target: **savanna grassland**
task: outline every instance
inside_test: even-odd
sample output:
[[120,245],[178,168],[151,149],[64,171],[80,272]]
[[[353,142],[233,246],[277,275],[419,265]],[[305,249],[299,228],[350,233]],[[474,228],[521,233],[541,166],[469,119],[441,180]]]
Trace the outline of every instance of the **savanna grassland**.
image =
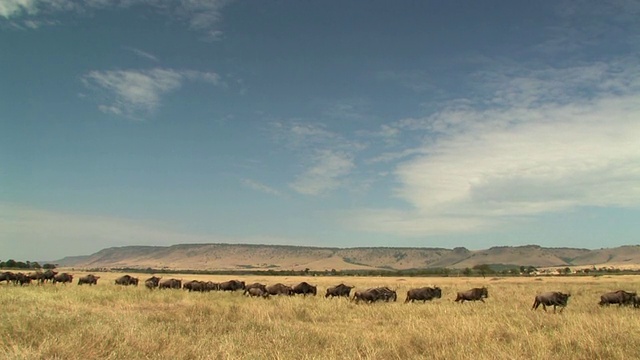
[[[241,292],[188,293],[182,290],[148,290],[143,287],[119,287],[112,282],[120,273],[102,273],[97,286],[76,285],[80,273],[76,272],[73,285],[16,286],[1,284],[0,289],[0,359],[372,359],[472,358],[477,359],[619,359],[640,358],[640,309],[616,306],[601,308],[597,304],[602,293],[619,289],[634,290],[640,288],[640,277],[629,276],[514,278],[473,278],[259,277],[237,277],[247,282],[296,284],[303,280],[318,285],[318,297],[275,297],[268,299],[243,297]],[[324,299],[325,288],[342,282],[356,286],[355,290],[385,285],[398,290],[398,303],[356,304],[345,299]],[[563,313],[531,311],[535,293],[552,290],[572,293],[569,304]],[[435,285],[442,288],[443,297],[427,303],[403,304],[408,288]],[[490,291],[485,303],[454,303],[455,292],[485,285]],[[228,276],[179,275],[174,278],[223,281],[235,278]]]

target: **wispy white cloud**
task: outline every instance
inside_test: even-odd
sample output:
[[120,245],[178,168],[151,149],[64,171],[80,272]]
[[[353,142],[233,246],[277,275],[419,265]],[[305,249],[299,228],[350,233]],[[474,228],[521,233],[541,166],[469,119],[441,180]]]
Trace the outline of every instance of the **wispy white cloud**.
[[11,21],[15,28],[35,28],[39,26],[29,26],[28,23],[35,24],[51,23],[52,19],[57,13],[66,12],[86,13],[109,8],[115,8],[124,9],[136,6],[147,6],[176,19],[187,23],[191,29],[205,34],[204,38],[210,40],[217,40],[222,36],[222,32],[215,27],[221,21],[221,11],[231,0],[108,0],[87,0],[83,1],[61,0],[1,0],[0,5],[0,16]]
[[125,47],[125,49],[130,51],[142,58],[153,61],[154,62],[158,62],[159,60],[156,56],[152,54],[136,48],[130,47]]
[[294,190],[302,194],[309,195],[322,195],[341,186],[343,178],[353,169],[354,165],[352,156],[346,153],[328,150],[319,150],[315,155],[313,161],[313,165],[295,179],[290,185]]
[[126,116],[133,119],[140,119],[156,110],[160,105],[161,96],[180,88],[185,81],[203,81],[215,85],[220,83],[219,75],[211,72],[201,72],[189,70],[179,70],[156,68],[149,70],[129,70],[95,71],[90,72],[83,77],[84,84],[91,88],[102,90],[109,104],[99,104],[100,111]]
[[257,181],[245,178],[241,179],[241,183],[246,187],[254,190],[273,195],[282,195],[282,193],[276,189]]
[[395,131],[384,131],[393,137],[418,131],[426,135],[421,145],[377,156],[372,162],[400,160],[394,172],[398,185],[394,191],[395,196],[405,202],[410,208],[364,209],[351,215],[352,225],[362,230],[377,230],[403,235],[424,235],[492,229],[512,219],[590,206],[601,207],[640,207],[640,121],[640,72],[630,57],[607,62],[563,68],[523,69],[513,73],[478,73],[478,77],[484,79],[486,92],[473,99],[452,102],[430,116],[399,121],[388,125]]

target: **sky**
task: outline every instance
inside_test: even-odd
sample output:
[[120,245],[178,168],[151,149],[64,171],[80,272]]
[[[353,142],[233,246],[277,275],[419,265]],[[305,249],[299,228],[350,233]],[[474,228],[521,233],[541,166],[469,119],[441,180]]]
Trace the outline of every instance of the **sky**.
[[0,0],[0,259],[52,260],[71,255],[85,255],[113,246],[194,243],[240,243],[343,247],[466,247],[471,249],[532,244],[554,247],[601,248],[640,243],[640,1],[400,1],[62,0]]

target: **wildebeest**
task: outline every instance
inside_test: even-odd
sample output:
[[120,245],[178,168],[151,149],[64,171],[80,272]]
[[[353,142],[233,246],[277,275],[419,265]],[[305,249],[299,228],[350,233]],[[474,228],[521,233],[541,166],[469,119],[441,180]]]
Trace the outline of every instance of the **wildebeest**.
[[92,274],[88,274],[88,275],[81,277],[78,280],[78,285],[86,284],[93,285],[97,285],[97,281],[100,277],[101,276],[96,276]]
[[396,301],[397,299],[397,292],[387,287],[379,287],[377,288],[372,288],[362,291],[356,291],[351,301],[355,301],[357,303],[360,301],[364,301],[368,303],[372,303],[381,300],[383,300],[387,302],[391,300]]
[[71,283],[73,280],[73,275],[66,273],[62,273],[54,276],[53,281],[54,284],[58,282],[63,283]]
[[456,297],[455,302],[459,302],[463,303],[465,301],[475,301],[479,300],[484,303],[483,298],[488,298],[488,290],[485,286],[481,288],[475,288],[462,292],[458,292]]
[[245,287],[245,281],[231,280],[229,281],[223,282],[219,284],[219,290],[226,291],[230,291],[243,290]]
[[311,294],[315,296],[317,293],[317,287],[309,284],[310,283],[305,282],[301,282],[293,287],[292,290],[293,294],[303,294],[305,297],[307,294]]
[[532,308],[532,310],[536,310],[541,304],[543,306],[543,310],[546,311],[546,306],[554,306],[554,314],[556,311],[556,307],[561,307],[560,313],[566,307],[568,300],[571,295],[560,292],[547,292],[540,294],[536,295]]
[[145,287],[151,290],[158,287],[161,279],[161,277],[152,276],[152,277],[145,280]]
[[0,282],[2,281],[6,281],[8,285],[11,282],[15,282],[16,280],[16,274],[15,274],[11,272],[7,271],[8,272],[4,272],[0,273]]
[[30,284],[32,280],[32,279],[30,276],[20,272],[16,274],[15,273],[15,278],[14,283],[19,285]]
[[598,305],[604,306],[602,305],[618,304],[619,306],[626,305],[631,305],[634,303],[634,299],[638,296],[636,292],[629,292],[622,290],[606,293],[601,296],[601,300]]
[[47,282],[48,281],[53,282],[54,278],[54,277],[59,273],[53,270],[49,269],[43,273],[43,279],[39,281],[43,282]]
[[219,284],[211,281],[207,281],[204,286],[206,291],[218,290],[219,288]]
[[435,298],[441,298],[442,293],[439,287],[424,287],[408,290],[406,299],[404,303],[413,302],[416,300],[425,302],[430,301]]
[[172,279],[174,278],[170,279],[167,279],[160,282],[159,281],[158,288],[161,289],[180,289],[182,286],[182,281],[178,279]]
[[267,292],[271,295],[293,295],[293,289],[289,286],[285,285],[281,283],[276,283],[278,284],[271,285],[266,288]]
[[247,292],[251,289],[258,288],[262,290],[265,293],[267,293],[266,285],[259,283],[252,283],[254,284],[247,285],[244,290],[243,295],[248,293]]
[[115,282],[116,285],[121,285],[126,286],[133,285],[137,286],[138,284],[138,278],[135,278],[129,275],[125,275],[116,279]]
[[206,283],[202,281],[194,280],[186,282],[182,285],[182,288],[191,292],[191,291],[202,292],[206,290]]
[[248,294],[248,296],[253,297],[260,297],[267,298],[269,297],[269,293],[267,292],[265,288],[257,287],[250,287],[252,288],[245,289],[245,294]]
[[353,289],[353,286],[348,286],[342,283],[341,284],[327,288],[325,298],[330,296],[333,297],[345,297],[349,298],[351,289]]

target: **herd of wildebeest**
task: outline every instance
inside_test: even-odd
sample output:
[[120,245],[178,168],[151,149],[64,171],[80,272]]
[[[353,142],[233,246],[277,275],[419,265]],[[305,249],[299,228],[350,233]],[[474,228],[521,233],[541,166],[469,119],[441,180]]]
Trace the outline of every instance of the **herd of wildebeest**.
[[[266,298],[273,296],[283,295],[292,296],[298,294],[315,296],[317,292],[317,287],[306,282],[291,286],[280,283],[268,286],[260,283],[246,285],[244,281],[232,280],[219,283],[195,280],[184,282],[179,279],[163,279],[159,277],[153,276],[145,280],[144,286],[149,289],[183,289],[192,292],[227,291],[237,291],[242,290],[245,296]],[[345,297],[356,303],[363,302],[368,303],[397,301],[397,295],[396,291],[387,287],[380,287],[357,291],[351,297],[351,291],[354,287],[341,284],[326,289],[325,297]],[[25,285],[30,284],[34,281],[40,284],[47,282],[64,284],[73,282],[73,275],[66,273],[61,273],[51,270],[29,274],[6,272],[0,272],[0,283],[4,281],[18,285]],[[601,295],[599,305],[631,305],[635,308],[640,308],[640,298],[637,293],[623,290],[617,290]],[[561,313],[566,306],[571,295],[556,291],[536,294],[532,308],[535,311],[541,304],[546,312],[546,306],[553,306],[554,313],[559,306]],[[442,297],[442,290],[438,287],[424,287],[411,289],[407,292],[405,303],[420,301],[426,302]],[[455,302],[476,301],[484,302],[488,295],[488,290],[485,286],[460,292],[456,294]],[[115,279],[115,285],[130,286],[137,286],[139,282],[138,278],[127,275]],[[78,278],[77,284],[96,285],[100,277],[90,274]]]

